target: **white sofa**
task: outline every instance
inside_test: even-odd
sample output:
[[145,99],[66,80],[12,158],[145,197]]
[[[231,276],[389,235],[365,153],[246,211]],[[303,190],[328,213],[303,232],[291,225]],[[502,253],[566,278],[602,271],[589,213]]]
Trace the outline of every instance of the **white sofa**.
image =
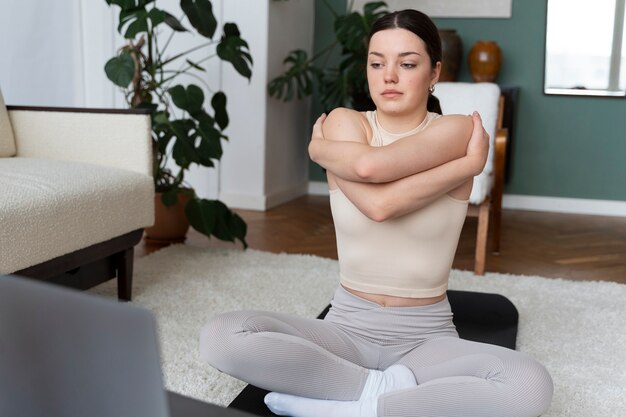
[[114,277],[118,277],[118,296],[123,299],[131,299],[133,248],[141,239],[143,228],[152,225],[154,218],[154,188],[152,178],[152,161],[150,115],[146,112],[119,110],[95,110],[5,106],[0,92],[0,215],[0,274],[13,274],[51,281],[83,289]]

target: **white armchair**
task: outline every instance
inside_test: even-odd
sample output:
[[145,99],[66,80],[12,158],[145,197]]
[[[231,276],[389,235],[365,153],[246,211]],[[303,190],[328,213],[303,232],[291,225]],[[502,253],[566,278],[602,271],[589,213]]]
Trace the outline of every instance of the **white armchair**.
[[508,137],[508,131],[502,127],[503,102],[498,85],[491,83],[477,83],[441,82],[436,85],[436,90],[434,94],[440,101],[443,114],[470,114],[474,111],[478,111],[481,115],[485,129],[489,133],[491,144],[486,166],[481,174],[475,178],[472,192],[470,198],[470,207],[468,211],[468,216],[478,217],[474,272],[478,275],[483,275],[485,270],[488,230],[491,223],[492,231],[492,251],[499,254],[502,198],[503,191],[505,160]]
[[123,299],[131,299],[133,247],[141,238],[144,227],[152,225],[154,216],[154,187],[152,179],[150,116],[147,112],[119,110],[100,110],[5,106],[0,93],[0,274],[11,273],[84,289],[108,279],[118,277],[118,296]]

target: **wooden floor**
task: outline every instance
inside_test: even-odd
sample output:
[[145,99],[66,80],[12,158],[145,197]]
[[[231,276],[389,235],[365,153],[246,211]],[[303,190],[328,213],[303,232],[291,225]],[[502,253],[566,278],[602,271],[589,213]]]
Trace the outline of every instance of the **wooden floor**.
[[[495,256],[488,251],[486,271],[563,278],[575,280],[602,280],[626,283],[626,217],[612,217],[577,215],[511,210],[503,210],[500,256]],[[250,248],[273,252],[304,253],[337,259],[333,222],[331,218],[328,196],[306,196],[264,212],[236,210],[248,224],[248,243]],[[468,218],[463,229],[453,267],[459,269],[472,270],[475,243],[476,219]],[[196,245],[228,247],[241,247],[232,244],[209,239],[191,229],[186,242]],[[142,256],[160,248],[143,242],[137,246],[136,256]]]

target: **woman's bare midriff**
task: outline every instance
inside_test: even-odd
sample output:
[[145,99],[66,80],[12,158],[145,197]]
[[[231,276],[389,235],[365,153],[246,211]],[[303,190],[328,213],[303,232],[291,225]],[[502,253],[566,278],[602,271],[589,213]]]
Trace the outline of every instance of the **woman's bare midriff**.
[[409,298],[377,294],[373,294],[359,291],[346,287],[342,285],[345,290],[357,296],[385,307],[412,307],[430,305],[434,304],[443,300],[447,297],[445,293],[439,296],[427,298]]

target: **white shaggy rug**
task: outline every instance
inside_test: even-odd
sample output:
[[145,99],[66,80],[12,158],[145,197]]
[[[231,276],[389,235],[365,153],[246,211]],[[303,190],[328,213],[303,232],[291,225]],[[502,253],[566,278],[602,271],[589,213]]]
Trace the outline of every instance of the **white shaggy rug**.
[[[160,334],[164,377],[167,389],[198,399],[226,406],[246,386],[242,382],[218,372],[200,361],[198,355],[198,332],[208,318],[221,312],[246,308],[278,311],[315,318],[328,303],[337,284],[338,261],[307,255],[275,254],[253,250],[247,251],[199,248],[187,245],[175,245],[137,260],[135,264],[133,302],[152,310],[156,316]],[[520,314],[518,349],[532,355],[547,367],[555,382],[555,393],[551,409],[542,417],[614,417],[626,415],[626,327],[623,322],[626,311],[626,285],[604,282],[577,282],[555,279],[487,273],[485,277],[476,277],[470,272],[453,270],[450,280],[450,288],[504,294],[515,304]],[[115,283],[110,281],[90,291],[114,297]]]

